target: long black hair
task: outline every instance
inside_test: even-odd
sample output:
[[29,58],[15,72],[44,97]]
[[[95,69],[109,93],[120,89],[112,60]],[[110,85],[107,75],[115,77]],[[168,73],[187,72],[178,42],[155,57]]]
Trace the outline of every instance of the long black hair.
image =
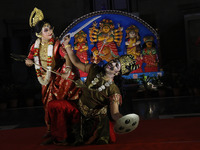
[[51,23],[48,19],[44,19],[44,20],[39,21],[35,26],[31,28],[31,39],[29,47],[31,47],[35,42],[38,37],[37,38],[36,33],[39,34],[41,32],[42,28],[44,25],[45,24],[47,23],[51,25]]

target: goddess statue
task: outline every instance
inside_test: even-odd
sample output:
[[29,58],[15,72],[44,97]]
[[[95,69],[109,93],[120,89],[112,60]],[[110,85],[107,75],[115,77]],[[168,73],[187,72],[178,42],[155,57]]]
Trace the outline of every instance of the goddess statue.
[[76,34],[75,34],[74,38],[75,38],[74,46],[74,50],[76,50],[76,54],[78,58],[79,58],[81,62],[86,63],[88,63],[88,54],[87,56],[88,45],[86,40],[87,34],[83,31],[82,30],[80,31]]
[[112,20],[107,19],[103,19],[99,24],[100,29],[97,29],[97,23],[95,22],[93,23],[93,27],[91,27],[89,33],[90,31],[89,37],[90,35],[90,40],[94,45],[94,42],[97,42],[97,50],[98,48],[100,58],[108,62],[113,59],[119,56],[117,46],[120,46],[122,41],[122,33],[123,29],[119,24],[117,29],[114,29],[114,24]]
[[135,69],[133,73],[136,73],[143,72],[141,67],[143,62],[143,60],[140,47],[141,41],[140,42],[139,29],[134,25],[129,26],[126,30],[126,36],[127,42],[126,40],[125,44],[127,47],[127,54],[133,55],[140,67],[136,70]]

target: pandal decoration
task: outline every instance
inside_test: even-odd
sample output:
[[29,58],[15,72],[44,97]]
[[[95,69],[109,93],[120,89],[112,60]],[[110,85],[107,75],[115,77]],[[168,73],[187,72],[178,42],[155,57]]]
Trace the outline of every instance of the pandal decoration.
[[48,51],[47,66],[46,74],[43,80],[41,69],[43,69],[40,66],[39,61],[40,63],[39,54],[40,38],[38,38],[35,43],[34,48],[34,61],[36,65],[35,64],[35,68],[38,80],[39,81],[41,85],[47,85],[49,83],[51,75],[52,69],[51,65],[52,63],[53,48],[53,44],[54,42],[53,38],[49,40],[51,41],[48,42]]

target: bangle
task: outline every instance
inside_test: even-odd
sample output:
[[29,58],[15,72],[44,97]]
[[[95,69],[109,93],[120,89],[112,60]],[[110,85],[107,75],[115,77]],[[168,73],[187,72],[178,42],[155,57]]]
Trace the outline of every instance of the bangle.
[[65,49],[69,47],[72,47],[70,46],[72,45],[68,44],[64,46]]

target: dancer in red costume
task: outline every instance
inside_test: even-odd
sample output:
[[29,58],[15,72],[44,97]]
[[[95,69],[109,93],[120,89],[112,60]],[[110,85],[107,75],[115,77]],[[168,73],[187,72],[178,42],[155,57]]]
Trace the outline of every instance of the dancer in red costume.
[[[48,110],[47,106],[50,101],[59,99],[66,100],[73,100],[78,99],[78,90],[73,82],[69,80],[64,80],[59,74],[65,74],[69,79],[75,80],[79,77],[77,71],[73,66],[70,60],[63,49],[59,41],[54,36],[53,31],[53,27],[48,21],[44,20],[43,12],[35,7],[31,14],[30,19],[30,25],[33,31],[32,44],[30,51],[25,62],[26,66],[31,66],[35,63],[35,68],[38,80],[42,87],[42,101],[44,105],[45,115],[45,122],[47,126],[47,133],[45,137],[51,136],[50,129],[51,126],[49,122]],[[57,74],[51,73],[56,72]],[[49,70],[45,70],[45,68],[48,69]]]
[[[113,123],[117,120],[122,117],[119,111],[119,106],[122,102],[122,98],[119,87],[114,83],[114,78],[121,74],[121,75],[125,75],[138,68],[135,61],[134,57],[130,55],[125,55],[113,60],[108,63],[102,68],[95,64],[85,64],[80,61],[73,52],[71,46],[67,43],[71,40],[67,37],[64,42],[65,47],[70,59],[75,66],[83,71],[88,73],[87,79],[85,83],[81,82],[81,80],[76,81],[77,85],[82,89],[82,92],[76,106],[72,105],[67,101],[51,101],[49,104],[49,110],[50,118],[52,122],[52,138],[56,144],[66,145],[73,142],[73,145],[86,144],[106,144],[111,143],[116,141],[115,134],[113,128]],[[67,79],[65,74],[62,77]]]

